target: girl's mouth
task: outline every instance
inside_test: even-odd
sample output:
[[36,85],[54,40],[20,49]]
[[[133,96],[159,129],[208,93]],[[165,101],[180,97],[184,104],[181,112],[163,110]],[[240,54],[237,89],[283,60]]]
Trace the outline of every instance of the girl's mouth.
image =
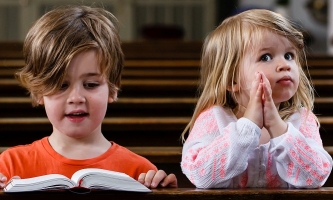
[[87,116],[88,114],[89,113],[81,112],[76,112],[78,113],[73,113],[67,114],[64,116],[73,117],[78,117]]
[[292,77],[286,76],[283,77],[276,82],[278,83],[285,84],[289,84],[293,82],[291,78]]

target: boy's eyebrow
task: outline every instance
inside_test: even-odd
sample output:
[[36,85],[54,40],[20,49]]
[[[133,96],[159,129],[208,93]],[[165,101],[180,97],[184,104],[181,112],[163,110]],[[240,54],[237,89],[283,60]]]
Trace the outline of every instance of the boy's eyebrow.
[[88,77],[97,76],[101,76],[101,74],[99,73],[84,73],[86,74],[82,74],[81,77]]

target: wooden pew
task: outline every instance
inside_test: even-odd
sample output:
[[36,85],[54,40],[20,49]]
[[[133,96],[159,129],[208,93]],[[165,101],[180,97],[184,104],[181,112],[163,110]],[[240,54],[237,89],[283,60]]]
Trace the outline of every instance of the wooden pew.
[[[126,60],[124,69],[123,74],[123,78],[159,78],[157,77],[166,78],[175,78],[179,77],[186,78],[199,78],[200,64],[200,60],[182,60]],[[12,78],[16,70],[20,68],[24,65],[24,60],[20,59],[6,60],[0,60],[0,78]],[[333,77],[333,64],[329,65],[325,65],[321,66],[318,62],[316,66],[305,68],[306,73],[309,72],[312,79],[321,78],[321,79]]]
[[315,199],[326,200],[331,200],[333,195],[333,187],[323,187],[318,189],[267,189],[257,188],[235,189],[206,189],[184,188],[172,188],[154,189],[149,193],[122,192],[108,191],[101,192],[93,191],[85,195],[69,192],[40,192],[22,193],[10,194],[2,192],[0,194],[0,198],[13,200],[18,199],[51,199],[73,199],[80,198],[80,200],[91,199],[124,199],[147,200],[153,199],[166,200],[180,200],[213,199],[245,200],[251,199],[262,200],[287,199],[294,199],[311,200]]
[[[130,147],[125,147],[127,148],[135,153],[144,157],[154,163],[180,163],[181,159],[181,157],[182,147],[168,146],[160,146],[156,147],[152,146],[128,146]],[[0,153],[1,153],[8,149],[10,147],[0,147]]]
[[[128,146],[148,146],[153,144],[156,146],[181,146],[180,135],[189,121],[191,117],[176,117],[172,116],[168,117],[159,117],[153,116],[151,117],[106,117],[103,122],[102,131],[106,138],[111,140],[115,140],[121,144]],[[20,118],[14,117],[16,118],[0,118],[0,133],[8,133],[2,136],[2,140],[0,140],[0,145],[9,145],[9,146],[28,143],[44,136],[49,135],[52,131],[52,127],[47,118],[46,117],[42,118]],[[331,134],[333,130],[333,117],[318,117],[322,127],[325,127],[325,132],[321,130],[321,135],[325,146],[328,145],[332,145],[332,138]]]
[[[130,59],[144,59],[142,60],[151,59],[199,59],[201,54],[202,42],[200,41],[190,41],[188,42],[180,40],[157,40],[152,42],[150,41],[140,41],[122,42],[122,49],[127,60]],[[0,42],[0,59],[15,59],[23,57],[22,51],[23,47],[23,42]]]
[[[120,97],[117,101],[109,105],[109,109],[108,110],[106,116],[127,116],[125,112],[129,112],[135,109],[135,113],[139,113],[138,116],[143,116],[146,114],[158,114],[161,112],[162,115],[169,113],[163,113],[163,111],[167,111],[167,109],[171,109],[175,116],[191,116],[196,103],[197,99],[193,97],[164,97],[162,98],[158,97],[152,98],[140,97],[142,98],[134,97]],[[30,97],[0,97],[0,108],[3,112],[3,117],[20,116],[34,117],[41,116],[45,116],[44,110],[44,106],[32,107]],[[328,116],[332,115],[333,111],[333,97],[316,97],[314,104],[314,113],[320,116]],[[19,112],[17,114],[15,111],[16,108]],[[149,110],[155,110],[153,112],[149,112]],[[157,109],[158,113],[156,111]]]
[[[194,97],[195,93],[197,89],[197,85],[198,81],[196,80],[180,80],[182,79],[176,80],[137,80],[122,80],[122,85],[120,93],[119,91],[119,96],[127,97],[131,96],[144,97],[189,97]],[[4,97],[17,96],[21,96],[27,93],[27,91],[19,85],[18,81],[14,79],[0,79],[0,96]]]
[[[198,80],[196,79],[182,80],[184,79],[168,80],[156,80],[146,79],[142,80],[132,79],[129,80],[123,79],[121,85],[122,83],[122,90],[119,94],[131,94],[140,95],[141,92],[145,96],[180,96],[182,97],[187,96],[191,96],[193,97],[197,89],[198,84]],[[24,94],[24,89],[20,87],[18,81],[14,79],[0,79],[0,88],[1,96],[5,96],[18,95],[14,93]],[[316,79],[312,80],[317,94],[320,96],[333,96],[333,89],[332,91],[333,83],[333,79]],[[164,93],[167,91],[171,91],[176,92],[175,94],[171,93]],[[144,93],[148,91],[148,93]]]
[[[132,146],[128,147],[125,147],[137,154],[147,158],[149,160],[154,163],[180,163],[181,161],[182,147],[170,146],[160,146],[156,147],[150,146]],[[333,146],[325,146],[324,148],[329,154],[333,156]],[[1,153],[9,148],[10,147],[0,147],[0,153]]]
[[[138,117],[153,116],[191,116],[196,102],[196,98],[184,97],[183,98],[175,97],[154,98],[122,97],[120,96],[117,101],[108,105],[108,109],[106,115],[110,117],[129,117],[134,116]],[[0,109],[2,114],[1,117],[46,117],[45,110],[43,106],[32,107],[30,97],[0,97]]]

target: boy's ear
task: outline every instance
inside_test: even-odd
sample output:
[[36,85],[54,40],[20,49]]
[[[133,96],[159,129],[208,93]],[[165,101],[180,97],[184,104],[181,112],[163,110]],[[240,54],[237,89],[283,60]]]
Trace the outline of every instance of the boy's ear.
[[109,95],[108,99],[108,103],[111,103],[117,100],[117,92],[114,93],[116,94],[110,95]]
[[109,96],[108,99],[108,103],[110,103],[114,102],[114,98],[111,96]]
[[236,82],[235,81],[232,85],[228,85],[227,88],[228,91],[231,92],[238,92],[240,88],[238,83]]

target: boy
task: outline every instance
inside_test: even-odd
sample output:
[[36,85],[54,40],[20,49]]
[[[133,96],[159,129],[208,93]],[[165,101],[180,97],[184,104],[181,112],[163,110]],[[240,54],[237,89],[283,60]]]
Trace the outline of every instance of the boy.
[[28,145],[13,147],[4,152],[0,156],[0,186],[4,187],[9,178],[16,176],[26,178],[54,173],[62,174],[70,178],[76,170],[86,168],[99,168],[122,172],[136,179],[147,187],[154,188],[158,186],[167,187],[177,187],[177,180],[174,174],[167,175],[163,170],[157,171],[156,167],[146,159],[113,142],[108,141],[101,132],[101,126],[108,104],[116,100],[120,82],[124,58],[121,48],[119,35],[115,24],[116,18],[105,9],[82,6],[69,6],[55,9],[47,13],[36,22],[27,34],[24,44],[23,51],[26,64],[16,75],[21,84],[28,89],[34,106],[39,105],[44,105],[48,117],[54,130],[51,135]]

